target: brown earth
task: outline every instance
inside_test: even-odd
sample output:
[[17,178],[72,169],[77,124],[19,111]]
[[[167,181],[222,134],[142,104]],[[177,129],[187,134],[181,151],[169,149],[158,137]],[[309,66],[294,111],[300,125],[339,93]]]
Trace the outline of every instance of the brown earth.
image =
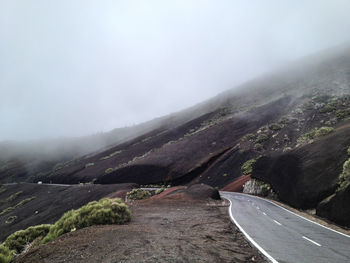
[[251,179],[251,175],[243,175],[231,183],[222,188],[221,191],[237,192],[241,192],[243,189],[243,185]]
[[186,202],[177,201],[145,200],[147,201],[134,202],[130,205],[132,216],[131,222],[126,225],[116,225],[96,226],[69,233],[43,246],[35,248],[13,261],[19,263],[33,263],[48,262],[52,263],[65,262],[79,262],[90,263],[101,262],[105,263],[114,262],[208,262],[267,262],[244,238],[234,225],[230,221],[227,211],[227,204],[222,201],[196,202],[187,200]]

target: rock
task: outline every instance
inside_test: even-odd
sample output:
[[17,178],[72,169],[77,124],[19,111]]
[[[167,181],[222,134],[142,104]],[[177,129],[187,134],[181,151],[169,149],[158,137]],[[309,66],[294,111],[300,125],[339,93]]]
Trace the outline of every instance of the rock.
[[350,227],[350,185],[342,191],[339,191],[325,199],[317,206],[316,213],[319,216],[327,218],[343,226]]

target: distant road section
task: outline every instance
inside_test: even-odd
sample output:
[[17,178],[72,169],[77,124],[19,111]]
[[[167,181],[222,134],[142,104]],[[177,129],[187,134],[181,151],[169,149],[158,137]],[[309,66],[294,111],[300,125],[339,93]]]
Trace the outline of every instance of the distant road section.
[[272,262],[287,263],[350,263],[350,236],[344,234],[330,229],[313,222],[295,214],[269,201],[253,196],[238,193],[220,192],[221,196],[229,200],[231,204],[229,209],[230,217],[251,242]]

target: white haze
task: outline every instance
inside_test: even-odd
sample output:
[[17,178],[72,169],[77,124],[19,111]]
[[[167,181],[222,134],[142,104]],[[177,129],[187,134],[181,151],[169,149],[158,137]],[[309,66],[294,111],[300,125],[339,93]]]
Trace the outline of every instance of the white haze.
[[0,140],[84,135],[134,124],[186,108],[290,61],[335,45],[350,41],[350,0],[306,0],[288,1],[272,0],[170,1],[64,0],[0,0]]

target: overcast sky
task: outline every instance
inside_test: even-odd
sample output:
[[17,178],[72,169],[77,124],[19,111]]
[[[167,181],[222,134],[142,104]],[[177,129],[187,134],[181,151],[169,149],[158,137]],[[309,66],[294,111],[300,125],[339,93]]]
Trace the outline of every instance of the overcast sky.
[[0,0],[0,140],[85,135],[141,122],[191,106],[294,59],[350,40],[350,0],[298,0],[292,1],[270,0],[166,1],[69,0]]

